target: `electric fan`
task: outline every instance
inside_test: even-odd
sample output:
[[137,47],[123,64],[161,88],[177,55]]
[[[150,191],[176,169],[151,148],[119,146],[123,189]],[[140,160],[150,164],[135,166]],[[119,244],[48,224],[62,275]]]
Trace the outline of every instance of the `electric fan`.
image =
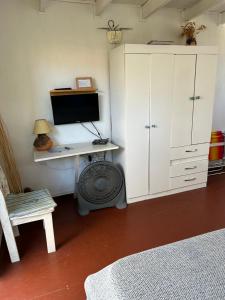
[[78,185],[77,183],[78,199],[78,210],[80,215],[87,215],[89,211],[103,208],[116,206],[119,209],[125,208],[127,206],[126,201],[125,187],[124,182],[124,178],[122,173],[120,169],[112,163],[108,161],[99,161],[90,164],[84,169],[80,175]]

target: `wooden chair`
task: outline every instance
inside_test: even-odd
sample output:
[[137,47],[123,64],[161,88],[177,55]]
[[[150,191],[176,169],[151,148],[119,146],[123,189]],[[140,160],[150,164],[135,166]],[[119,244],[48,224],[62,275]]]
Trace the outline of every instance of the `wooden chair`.
[[7,181],[2,169],[0,165],[0,219],[3,231],[8,249],[10,257],[12,263],[20,261],[20,259],[16,243],[15,236],[18,232],[18,225],[35,221],[43,220],[46,237],[48,253],[54,252],[56,251],[53,225],[52,218],[52,213],[56,205],[49,192],[47,189],[40,190],[27,193],[15,194],[10,194]]

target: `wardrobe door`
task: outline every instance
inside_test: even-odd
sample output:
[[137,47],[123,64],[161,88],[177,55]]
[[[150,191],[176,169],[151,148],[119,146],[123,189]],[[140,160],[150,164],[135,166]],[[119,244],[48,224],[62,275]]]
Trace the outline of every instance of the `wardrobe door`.
[[125,172],[127,192],[127,197],[130,198],[147,195],[149,192],[148,186],[149,168],[149,129],[145,127],[149,125],[149,55],[141,54],[127,54],[125,57],[125,74],[126,96],[125,108],[126,116],[126,127],[125,131],[126,143],[125,142],[126,147],[125,151],[126,155],[126,165]]
[[216,67],[217,67],[217,55],[197,55],[196,76],[195,93],[194,110],[193,119],[192,142],[193,144],[204,143],[208,143],[210,140],[211,131],[212,127],[212,119],[213,105],[215,94]]
[[196,55],[175,55],[174,70],[174,80],[173,84],[174,88],[173,95],[173,103],[172,124],[171,147],[178,147],[187,145],[191,145],[192,129],[193,100],[194,93],[195,73]]
[[172,101],[173,79],[173,73],[174,55],[166,54],[154,54],[150,56],[150,126],[150,175],[149,179],[150,191],[151,194],[162,192],[169,189],[170,153],[170,143],[171,123]]

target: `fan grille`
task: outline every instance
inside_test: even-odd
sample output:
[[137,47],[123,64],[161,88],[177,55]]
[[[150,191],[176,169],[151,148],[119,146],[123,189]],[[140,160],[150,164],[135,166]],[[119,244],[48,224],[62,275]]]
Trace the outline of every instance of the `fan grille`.
[[88,202],[95,204],[103,204],[108,203],[114,199],[120,192],[123,185],[123,177],[121,171],[114,165],[110,162],[104,161],[99,161],[101,162],[96,162],[89,165],[83,170],[79,178],[78,187],[80,195]]

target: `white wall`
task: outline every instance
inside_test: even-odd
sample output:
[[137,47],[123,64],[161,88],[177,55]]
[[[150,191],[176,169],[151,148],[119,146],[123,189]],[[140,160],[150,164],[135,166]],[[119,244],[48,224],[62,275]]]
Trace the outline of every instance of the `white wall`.
[[214,108],[213,121],[213,130],[221,130],[225,131],[225,86],[224,82],[225,76],[225,25],[219,25],[219,16],[216,14],[210,14],[206,16],[205,15],[196,19],[197,24],[207,24],[207,31],[199,36],[199,40],[200,44],[206,44],[208,43],[218,45],[219,54],[218,57],[218,67],[217,78],[216,91]]
[[216,94],[216,98],[215,102],[214,111],[213,128],[218,130],[222,130],[225,131],[225,25],[221,25],[218,27],[219,37],[219,55],[218,62],[219,60],[218,69],[217,85]]
[[[52,121],[52,116],[49,93],[50,89],[69,86],[74,86],[74,78],[78,76],[92,76],[95,80],[96,87],[100,90],[101,116],[101,121],[96,124],[105,137],[110,137],[110,113],[108,63],[108,52],[111,46],[107,43],[104,31],[99,30],[95,28],[105,25],[107,20],[112,18],[122,26],[133,27],[134,30],[124,33],[124,42],[133,43],[145,43],[152,39],[170,39],[180,42],[179,30],[182,20],[180,12],[172,9],[165,9],[155,14],[146,21],[140,20],[138,7],[128,5],[111,5],[101,17],[94,17],[93,6],[67,3],[52,1],[46,13],[42,14],[38,12],[38,0],[1,0],[0,21],[0,36],[1,40],[0,53],[0,112],[8,127],[16,158],[24,186],[28,186],[33,188],[48,187],[53,195],[69,193],[73,191],[74,181],[73,161],[68,159],[55,161],[44,164],[33,163],[32,144],[35,137],[32,133],[34,120],[38,118],[45,118]],[[63,143],[90,141],[94,138],[78,124],[72,125],[57,126],[53,135],[56,142]],[[216,44],[217,40],[215,20],[215,15],[202,18],[209,24],[209,30],[201,36],[200,44]]]

